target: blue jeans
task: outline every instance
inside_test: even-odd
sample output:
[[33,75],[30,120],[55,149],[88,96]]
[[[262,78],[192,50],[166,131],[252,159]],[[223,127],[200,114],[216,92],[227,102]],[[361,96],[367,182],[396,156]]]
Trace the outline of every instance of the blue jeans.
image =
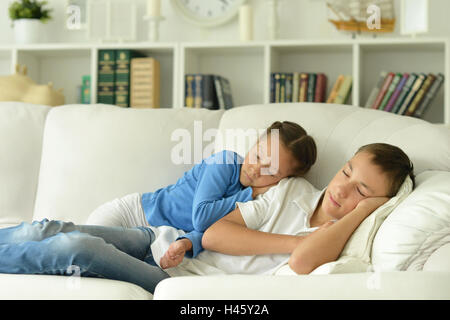
[[81,276],[92,277],[98,277],[135,283],[153,294],[157,283],[170,276],[157,266],[153,259],[150,247],[155,235],[149,228],[143,227],[130,228],[89,225],[76,225],[70,222],[45,220],[30,223],[23,223],[17,226],[0,229],[0,273],[70,275],[77,270]]

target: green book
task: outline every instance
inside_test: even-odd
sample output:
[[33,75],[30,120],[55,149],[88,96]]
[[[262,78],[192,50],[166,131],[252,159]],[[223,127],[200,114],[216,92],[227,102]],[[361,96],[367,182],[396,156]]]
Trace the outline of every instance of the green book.
[[352,83],[352,76],[348,75],[347,75],[340,86],[336,97],[334,101],[335,104],[345,104],[348,99],[350,91],[351,91]]
[[128,49],[122,49],[116,50],[115,57],[115,72],[114,99],[114,104],[121,107],[130,107],[130,73],[131,59],[137,57],[141,57],[142,55],[135,51]]
[[115,77],[115,50],[99,50],[98,57],[98,67],[97,90],[97,103],[111,104],[115,103],[114,91]]
[[84,104],[90,104],[91,83],[91,76],[89,75],[84,75],[86,76],[82,76],[81,96],[81,103]]
[[308,77],[307,96],[307,102],[314,102],[315,96],[316,77],[316,74],[314,73],[309,73]]
[[378,109],[380,110],[384,110],[389,100],[396,88],[399,82],[402,77],[402,75],[401,73],[397,73],[394,77]]

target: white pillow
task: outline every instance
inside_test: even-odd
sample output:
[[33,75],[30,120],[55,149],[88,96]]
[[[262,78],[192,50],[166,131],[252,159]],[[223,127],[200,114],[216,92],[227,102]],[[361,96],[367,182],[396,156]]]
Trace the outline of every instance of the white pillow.
[[335,261],[324,264],[312,271],[311,274],[349,273],[364,272],[371,271],[371,252],[373,240],[380,226],[386,218],[394,209],[402,201],[412,192],[412,181],[408,175],[396,195],[377,209],[364,220],[353,233],[347,242],[338,259]]
[[414,270],[422,270],[423,266],[433,252],[450,242],[450,172],[444,171],[426,171],[416,176],[417,186],[410,196],[393,211],[380,228],[373,242],[372,259],[373,266],[375,271]]

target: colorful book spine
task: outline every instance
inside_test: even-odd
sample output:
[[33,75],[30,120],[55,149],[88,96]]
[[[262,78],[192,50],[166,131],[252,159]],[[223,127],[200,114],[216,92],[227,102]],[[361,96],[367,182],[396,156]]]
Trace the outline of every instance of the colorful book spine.
[[378,109],[389,87],[395,75],[393,72],[389,72],[386,77],[382,86],[379,93],[378,93],[377,97],[372,105],[372,109]]
[[299,102],[306,102],[307,100],[307,94],[308,82],[308,78],[309,78],[307,73],[301,73],[300,76],[300,81],[299,98]]
[[400,95],[401,92],[409,77],[409,73],[404,73],[396,88],[388,102],[384,110],[388,112],[389,112],[392,110],[397,99]]
[[392,80],[392,81],[385,95],[384,96],[382,101],[378,109],[380,110],[384,110],[389,100],[396,88],[399,82],[402,77],[402,75],[401,73],[397,73]]
[[291,73],[286,73],[285,84],[286,91],[285,92],[286,97],[285,98],[285,102],[292,102],[293,88],[293,74]]
[[219,109],[219,104],[214,82],[215,76],[211,74],[205,74],[204,76],[203,74],[202,89],[202,94],[203,92],[202,101],[202,108],[213,110]]
[[109,104],[113,105],[115,102],[115,92],[114,88],[115,82],[115,50],[99,50],[98,57],[98,67],[97,90],[97,103]]
[[89,75],[84,75],[86,76],[82,76],[81,96],[81,101],[79,101],[83,104],[90,104],[91,100],[91,76]]
[[315,95],[316,79],[316,74],[314,73],[309,73],[308,79],[307,96],[307,101],[310,102],[314,102]]
[[421,87],[415,96],[405,113],[406,116],[412,116],[415,112],[419,104],[425,96],[425,94],[429,89],[436,78],[432,73],[428,74]]
[[292,94],[292,102],[299,102],[299,95],[300,73],[298,72],[294,72],[293,75]]
[[273,102],[279,103],[280,101],[280,97],[281,87],[280,89],[281,81],[281,74],[279,73],[275,73],[274,77],[275,81],[275,101]]
[[411,89],[414,83],[418,76],[417,74],[413,73],[411,73],[402,89],[400,94],[393,107],[391,112],[393,113],[397,113],[406,97]]
[[334,103],[334,101],[338,93],[338,91],[345,77],[344,75],[339,75],[335,83],[334,84],[329,96],[326,102],[329,103]]
[[353,77],[349,75],[348,75],[346,76],[345,76],[343,81],[339,88],[338,92],[335,99],[334,98],[334,103],[339,104],[344,104],[347,102],[348,98],[350,95],[352,85],[352,81]]
[[316,82],[316,86],[314,102],[325,102],[326,91],[327,87],[327,77],[326,75],[322,73],[318,73],[317,75]]
[[121,107],[125,107],[125,108],[130,106],[130,75],[131,59],[140,56],[136,51],[126,49],[121,49],[116,51],[115,59],[116,58],[115,64],[116,68],[115,73],[115,102],[114,104]]
[[385,79],[387,75],[387,72],[385,71],[381,71],[379,76],[378,81],[376,85],[372,90],[367,101],[366,100],[365,108],[371,108],[374,103],[376,98],[377,98],[378,94],[380,91]]
[[283,103],[286,102],[286,75],[285,73],[281,73],[280,76],[280,98],[279,102]]
[[194,80],[195,82],[194,75],[192,74],[187,74],[185,77],[185,106],[189,108],[193,108],[194,106]]
[[203,84],[202,86],[203,76],[202,74],[195,74],[194,81],[195,85],[194,96],[194,108],[201,108],[202,106],[202,94],[203,96],[202,90]]
[[424,98],[419,105],[413,115],[415,117],[421,118],[429,108],[429,107],[434,99],[437,95],[438,92],[444,81],[444,77],[442,73],[439,73],[436,77],[435,81],[433,83],[426,94]]
[[140,58],[132,58],[130,68],[130,107],[135,108],[158,108],[160,105],[160,64],[156,59],[149,57],[144,57]]
[[222,92],[224,98],[225,104],[225,106],[224,106],[226,110],[234,107],[232,92],[230,81],[226,78],[224,77],[220,77]]
[[413,85],[411,89],[401,106],[397,113],[398,114],[403,115],[406,111],[416,95],[423,83],[426,77],[426,75],[422,73],[418,76]]

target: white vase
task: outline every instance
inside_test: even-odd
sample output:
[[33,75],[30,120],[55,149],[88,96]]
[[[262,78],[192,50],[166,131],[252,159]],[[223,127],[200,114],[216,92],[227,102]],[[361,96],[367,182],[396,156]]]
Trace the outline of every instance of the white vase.
[[15,42],[19,44],[23,44],[38,43],[41,41],[42,29],[42,22],[38,19],[18,19],[14,21],[14,30]]

